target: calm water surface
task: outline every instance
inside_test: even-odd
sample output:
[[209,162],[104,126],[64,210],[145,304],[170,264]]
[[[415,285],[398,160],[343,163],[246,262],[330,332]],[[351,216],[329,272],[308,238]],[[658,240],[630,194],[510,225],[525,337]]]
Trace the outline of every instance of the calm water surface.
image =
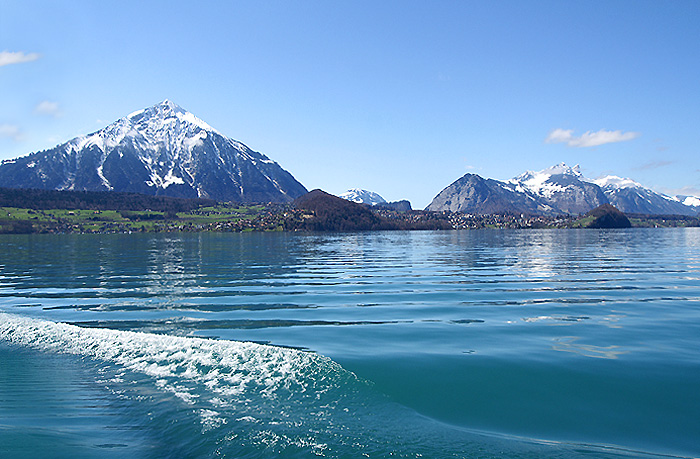
[[700,457],[700,229],[634,229],[606,230],[403,232],[336,234],[236,234],[0,236],[0,456],[15,457],[372,457]]

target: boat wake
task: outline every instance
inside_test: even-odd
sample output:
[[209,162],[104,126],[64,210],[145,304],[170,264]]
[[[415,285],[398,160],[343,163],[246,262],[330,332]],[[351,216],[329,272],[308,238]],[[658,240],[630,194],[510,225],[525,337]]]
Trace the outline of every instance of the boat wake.
[[281,454],[285,457],[420,457],[484,457],[484,451],[498,451],[507,458],[510,450],[519,457],[591,457],[628,457],[623,451],[577,445],[489,436],[448,426],[424,417],[376,392],[370,382],[364,381],[329,358],[310,352],[253,343],[162,335],[118,330],[86,328],[0,312],[0,339],[12,345],[32,348],[42,352],[76,355],[95,362],[102,376],[101,380],[111,393],[131,397],[132,417],[141,416],[147,419],[141,424],[162,436],[154,456],[177,456],[272,457]]

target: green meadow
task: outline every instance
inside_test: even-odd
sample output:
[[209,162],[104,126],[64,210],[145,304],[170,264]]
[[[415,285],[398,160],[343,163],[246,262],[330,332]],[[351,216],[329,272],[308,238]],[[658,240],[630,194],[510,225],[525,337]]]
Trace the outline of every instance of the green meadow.
[[182,212],[144,210],[140,211],[79,209],[59,209],[43,210],[12,207],[0,207],[0,233],[109,233],[142,232],[200,231],[235,231],[256,230],[261,231],[282,229],[277,217],[278,213],[269,211],[262,205],[218,204]]

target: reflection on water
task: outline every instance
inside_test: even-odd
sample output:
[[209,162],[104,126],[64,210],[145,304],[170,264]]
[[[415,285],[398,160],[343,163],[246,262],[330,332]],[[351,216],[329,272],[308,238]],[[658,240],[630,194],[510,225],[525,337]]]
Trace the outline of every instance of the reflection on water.
[[617,350],[621,347],[613,345],[605,347],[586,344],[576,343],[582,338],[578,337],[562,337],[554,339],[555,343],[551,348],[557,351],[570,352],[587,357],[611,359],[616,359],[621,355],[626,353],[629,351]]
[[[367,345],[398,350],[392,342],[405,343],[405,337],[414,336],[408,351],[451,353],[466,347],[484,353],[509,353],[509,344],[525,345],[532,354],[551,352],[550,340],[558,327],[542,328],[542,324],[584,328],[604,348],[626,329],[636,329],[649,323],[644,311],[666,314],[668,321],[682,320],[671,310],[687,314],[689,306],[699,301],[698,231],[686,230],[576,231],[476,231],[327,234],[238,234],[13,236],[4,238],[0,250],[0,306],[6,310],[22,307],[24,313],[71,322],[89,322],[104,325],[142,322],[161,324],[167,321],[202,323],[201,328],[187,326],[193,335],[217,328],[217,336],[315,348],[320,352],[356,354],[362,350],[355,337],[360,333]],[[234,324],[301,324],[318,328],[350,323],[355,326],[310,334],[292,332],[285,326],[265,327],[238,326]],[[448,326],[463,321],[482,324],[483,332],[457,333]],[[631,337],[647,353],[659,352],[650,345],[656,335]],[[495,327],[511,326],[513,334],[506,340],[491,340]],[[278,328],[272,336],[251,329]],[[488,339],[476,341],[483,333]]]

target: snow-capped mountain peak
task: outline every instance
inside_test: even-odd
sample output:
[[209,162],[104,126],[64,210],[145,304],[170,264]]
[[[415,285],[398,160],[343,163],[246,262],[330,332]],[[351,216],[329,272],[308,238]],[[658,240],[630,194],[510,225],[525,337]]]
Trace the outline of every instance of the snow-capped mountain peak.
[[581,168],[578,164],[573,167],[566,166],[566,163],[560,163],[558,164],[539,171],[528,171],[510,180],[512,183],[519,183],[527,187],[539,188],[540,185],[556,175],[566,175],[583,179],[583,175],[581,173]]
[[558,164],[543,170],[538,173],[553,176],[554,175],[570,175],[578,177],[582,176],[580,169],[580,165],[576,164],[575,166],[571,167],[567,166],[564,162]]
[[142,130],[156,131],[173,124],[177,127],[182,127],[182,125],[190,125],[206,131],[219,133],[208,124],[202,120],[171,101],[167,99],[162,102],[151,107],[134,112],[126,117],[137,129]]
[[591,181],[604,189],[613,189],[636,188],[644,188],[641,184],[631,179],[627,178],[622,178],[617,176],[611,175],[603,177]]
[[176,104],[167,99],[162,102],[151,107],[134,112],[123,118],[92,134],[78,137],[69,142],[75,151],[94,145],[106,153],[111,149],[123,142],[126,138],[148,150],[155,151],[176,151],[184,148],[190,150],[197,145],[210,134],[221,134],[205,122]]
[[385,199],[381,197],[378,193],[358,188],[352,188],[338,196],[342,198],[351,201],[364,204],[373,205],[381,204],[386,203]]
[[528,171],[506,182],[516,191],[530,195],[532,200],[540,200],[546,205],[554,208],[558,208],[567,213],[585,212],[607,201],[601,190],[589,180],[583,177],[579,164],[572,167],[563,162],[539,171]]

